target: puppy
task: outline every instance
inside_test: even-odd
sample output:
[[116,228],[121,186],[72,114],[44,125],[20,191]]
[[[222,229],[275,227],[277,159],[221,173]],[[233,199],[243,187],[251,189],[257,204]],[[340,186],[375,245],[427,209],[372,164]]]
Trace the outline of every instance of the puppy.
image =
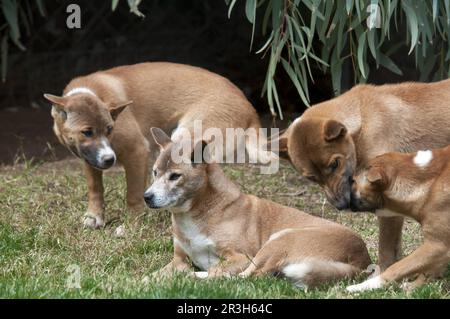
[[348,287],[348,291],[359,291],[383,287],[389,283],[405,279],[418,279],[407,288],[417,287],[429,278],[434,278],[442,275],[450,261],[450,170],[449,162],[450,156],[450,146],[444,148],[407,154],[401,153],[388,153],[377,157],[369,162],[368,167],[355,177],[351,199],[351,208],[356,211],[373,211],[384,214],[397,214],[415,219],[421,224],[424,238],[423,244],[408,256],[395,263],[379,275],[360,284]]
[[[349,209],[352,177],[357,170],[366,166],[369,160],[379,155],[389,152],[412,152],[427,148],[439,148],[450,144],[450,84],[450,80],[431,83],[405,83],[379,86],[371,85],[358,85],[340,96],[316,105],[305,111],[302,116],[293,122],[284,134],[276,138],[281,152],[285,152],[295,168],[307,178],[323,186],[329,202],[339,209]],[[380,217],[379,259],[381,268],[384,269],[401,257],[401,234],[403,217]]]
[[161,152],[153,168],[154,181],[144,194],[147,205],[152,208],[166,208],[171,210],[172,215],[174,242],[174,256],[172,262],[159,271],[158,275],[167,275],[177,271],[188,271],[190,267],[188,261],[188,257],[195,266],[206,272],[196,272],[200,278],[239,275],[244,277],[269,273],[284,275],[300,286],[311,286],[331,280],[354,276],[370,264],[370,259],[364,242],[358,235],[343,226],[270,201],[243,194],[225,175],[218,164],[205,161],[208,154],[208,145],[200,142],[178,163],[173,160],[173,149],[178,147],[161,129],[153,128],[152,132],[156,143],[161,147]]
[[[172,63],[142,63],[134,65],[123,66],[75,78],[65,88],[63,96],[44,95],[53,105],[51,113],[54,119],[54,131],[60,142],[76,156],[83,159],[88,187],[88,207],[84,222],[86,226],[97,228],[102,227],[105,223],[102,171],[111,167],[118,160],[123,166],[126,173],[128,210],[137,214],[141,213],[145,206],[142,196],[147,185],[148,168],[157,156],[157,150],[150,135],[150,128],[157,125],[176,139],[182,139],[184,132],[193,133],[195,122],[199,120],[203,129],[214,128],[225,135],[226,128],[254,128],[258,135],[260,124],[256,112],[240,90],[225,78],[200,68]],[[263,152],[251,141],[246,145],[249,156],[257,156]],[[234,151],[233,145],[226,151]]]

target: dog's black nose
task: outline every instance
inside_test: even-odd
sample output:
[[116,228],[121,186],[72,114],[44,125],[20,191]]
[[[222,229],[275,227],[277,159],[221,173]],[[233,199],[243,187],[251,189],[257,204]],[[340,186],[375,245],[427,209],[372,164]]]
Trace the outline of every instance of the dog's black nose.
[[144,195],[144,199],[146,203],[149,207],[152,207],[153,206],[153,202],[154,194],[152,193],[148,193],[150,194],[145,193]]
[[115,162],[115,156],[113,155],[108,155],[102,158],[102,162],[104,166],[108,167],[112,166]]

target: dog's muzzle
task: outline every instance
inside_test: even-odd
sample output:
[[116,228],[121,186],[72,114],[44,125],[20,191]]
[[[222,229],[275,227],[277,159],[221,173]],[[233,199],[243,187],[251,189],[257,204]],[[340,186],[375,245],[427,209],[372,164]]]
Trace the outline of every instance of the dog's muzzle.
[[82,156],[86,161],[89,164],[95,168],[102,170],[108,169],[114,165],[116,161],[116,156],[109,143],[103,142],[100,147],[80,147],[80,152]]
[[150,193],[145,192],[147,193],[144,193],[144,200],[146,204],[149,208],[160,208],[155,204],[154,200],[155,198],[154,194],[149,192]]
[[338,188],[338,190],[335,194],[331,194],[333,193],[329,191],[325,192],[327,193],[328,201],[335,207],[339,210],[342,210],[347,209],[350,207],[351,197],[351,188],[353,181],[352,177],[347,175],[346,175],[341,182]]
[[378,205],[372,204],[362,198],[358,197],[352,192],[351,191],[350,209],[354,212],[375,212],[375,210],[381,208],[376,206]]

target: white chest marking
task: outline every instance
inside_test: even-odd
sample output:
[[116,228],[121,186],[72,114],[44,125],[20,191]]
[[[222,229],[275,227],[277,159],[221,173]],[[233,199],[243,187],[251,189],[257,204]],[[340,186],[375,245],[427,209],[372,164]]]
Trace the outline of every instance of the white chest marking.
[[67,96],[65,97],[80,93],[89,94],[96,96],[96,95],[91,89],[84,87],[77,87],[72,89],[64,95]]
[[380,276],[376,276],[363,282],[359,284],[353,285],[347,287],[346,290],[350,292],[357,292],[375,289],[381,288],[383,286],[383,282]]
[[215,244],[210,238],[201,233],[199,228],[187,213],[180,213],[174,217],[183,239],[174,237],[174,245],[179,245],[190,258],[194,264],[203,270],[207,270],[212,266],[216,265],[219,261],[219,259],[215,252]]
[[431,150],[428,150],[424,151],[418,151],[416,156],[415,156],[413,160],[414,164],[415,164],[420,167],[424,167],[428,165],[431,161],[433,158],[433,154]]

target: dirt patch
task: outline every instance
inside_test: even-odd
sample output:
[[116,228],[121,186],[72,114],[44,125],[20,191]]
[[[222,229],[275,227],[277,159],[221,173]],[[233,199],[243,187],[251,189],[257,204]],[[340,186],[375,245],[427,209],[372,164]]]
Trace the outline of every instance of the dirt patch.
[[0,111],[0,165],[10,165],[24,158],[30,159],[33,158],[37,160],[52,161],[71,156],[58,142],[52,130],[52,120],[49,109],[39,109],[17,108],[15,109],[9,109]]

